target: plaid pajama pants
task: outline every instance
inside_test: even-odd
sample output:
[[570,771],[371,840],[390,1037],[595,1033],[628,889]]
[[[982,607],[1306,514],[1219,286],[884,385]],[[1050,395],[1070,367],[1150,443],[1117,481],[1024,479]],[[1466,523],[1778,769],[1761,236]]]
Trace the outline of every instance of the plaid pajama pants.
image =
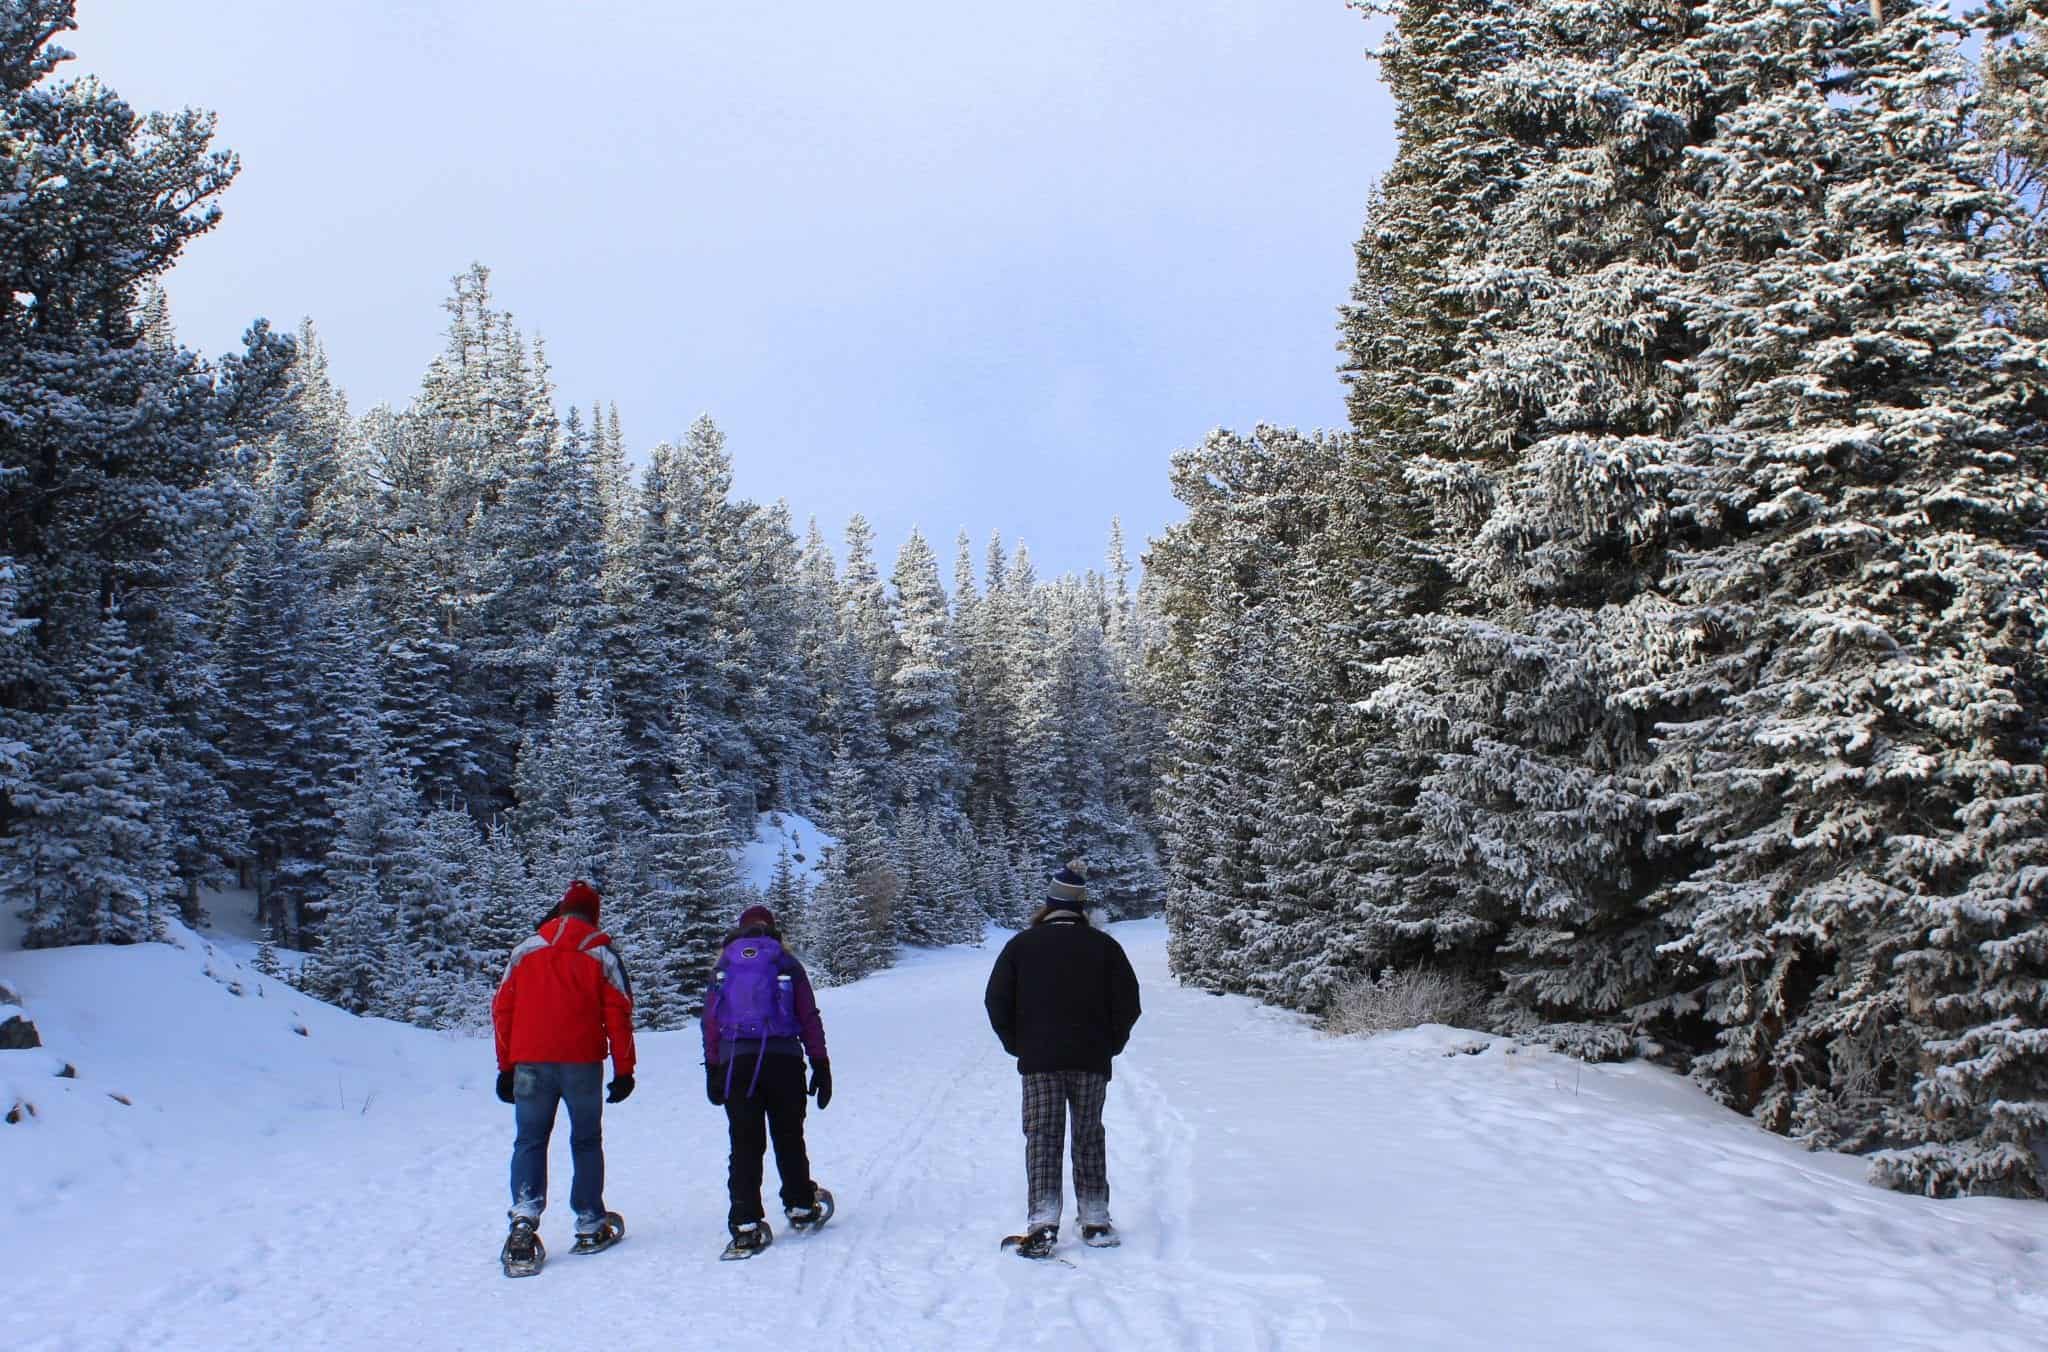
[[1106,1166],[1106,1138],[1102,1120],[1109,1078],[1094,1072],[1070,1071],[1023,1075],[1023,1123],[1026,1145],[1029,1227],[1059,1224],[1062,1206],[1062,1150],[1070,1111],[1072,1119],[1072,1151],[1077,1208],[1082,1224],[1109,1224],[1109,1189]]

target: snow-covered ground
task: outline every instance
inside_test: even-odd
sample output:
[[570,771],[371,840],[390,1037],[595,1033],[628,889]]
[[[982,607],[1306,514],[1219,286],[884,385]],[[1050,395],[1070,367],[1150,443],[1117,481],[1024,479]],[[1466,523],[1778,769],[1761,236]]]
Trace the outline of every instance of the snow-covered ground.
[[[232,941],[184,935],[185,946],[0,953],[0,978],[17,987],[49,1046],[0,1054],[0,1094],[34,1101],[34,1121],[0,1128],[0,1345],[10,1349],[680,1347],[1243,1349],[1450,1348],[2034,1349],[2048,1343],[2048,1207],[2008,1202],[1934,1203],[1868,1188],[1855,1161],[1807,1154],[1712,1106],[1685,1083],[1647,1066],[1593,1067],[1439,1028],[1358,1041],[1323,1039],[1284,1014],[1176,988],[1164,974],[1164,930],[1146,922],[1118,927],[1144,979],[1147,1010],[1110,1093],[1110,1164],[1122,1250],[1063,1247],[1070,1264],[1028,1264],[995,1249],[1023,1212],[1017,1077],[985,1028],[978,1003],[991,951],[915,955],[881,977],[822,994],[839,1096],[809,1127],[817,1177],[839,1196],[839,1217],[819,1236],[786,1236],[755,1262],[723,1265],[723,1116],[706,1104],[691,1033],[646,1036],[637,1095],[607,1113],[610,1204],[629,1217],[629,1240],[599,1258],[574,1258],[559,1204],[543,1225],[555,1255],[537,1279],[508,1283],[497,1270],[511,1114],[491,1096],[492,1054],[483,1040],[353,1019],[251,975]],[[555,1189],[566,1192],[566,1140],[557,1133]]]
[[735,851],[735,865],[741,881],[756,890],[766,890],[773,879],[782,850],[788,850],[798,877],[807,885],[815,885],[821,873],[824,851],[838,844],[837,839],[800,814],[784,811],[759,814],[753,839]]

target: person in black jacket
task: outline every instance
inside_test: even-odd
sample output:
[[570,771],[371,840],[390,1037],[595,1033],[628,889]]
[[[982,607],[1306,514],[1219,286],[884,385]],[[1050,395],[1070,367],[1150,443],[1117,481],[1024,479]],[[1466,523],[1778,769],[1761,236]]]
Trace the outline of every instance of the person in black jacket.
[[1019,1251],[1028,1257],[1046,1257],[1056,1243],[1062,1203],[1062,1146],[1069,1113],[1072,1117],[1074,1184],[1084,1243],[1103,1248],[1120,1242],[1110,1218],[1103,1110],[1114,1057],[1122,1052],[1141,1011],[1137,978],[1121,946],[1086,919],[1085,871],[1076,860],[1052,876],[1047,901],[1027,928],[1006,943],[989,978],[985,999],[990,1022],[1005,1050],[1016,1057],[1022,1079],[1029,1218]]

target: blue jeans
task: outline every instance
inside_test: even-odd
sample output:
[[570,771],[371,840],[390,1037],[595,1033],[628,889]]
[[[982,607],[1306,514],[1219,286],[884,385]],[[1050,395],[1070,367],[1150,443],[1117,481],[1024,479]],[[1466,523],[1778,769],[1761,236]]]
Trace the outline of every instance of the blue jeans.
[[570,1198],[579,1234],[596,1230],[606,1214],[603,1199],[604,1168],[601,1129],[603,1064],[597,1063],[522,1063],[516,1066],[514,1082],[516,1135],[511,1164],[512,1217],[539,1218],[546,1203],[548,1147],[559,1101],[568,1105],[573,1176]]

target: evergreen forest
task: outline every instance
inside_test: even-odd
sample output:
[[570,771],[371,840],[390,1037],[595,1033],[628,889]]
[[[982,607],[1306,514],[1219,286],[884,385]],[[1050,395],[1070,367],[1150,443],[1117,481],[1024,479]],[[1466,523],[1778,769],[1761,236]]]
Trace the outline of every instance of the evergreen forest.
[[510,949],[574,876],[599,884],[650,1027],[686,1021],[725,925],[759,893],[732,862],[765,815],[813,820],[833,838],[814,874],[785,860],[765,893],[823,982],[859,979],[909,945],[968,943],[1029,918],[1049,870],[1078,857],[1104,916],[1165,915],[1178,979],[1317,1015],[1369,984],[1424,971],[1467,991],[1483,1024],[1591,1059],[1653,1058],[1776,1133],[1868,1157],[1876,1181],[1925,1195],[2048,1195],[2048,224],[2048,0],[1359,0],[1360,35],[1397,107],[1399,152],[1361,200],[1352,293],[1332,299],[1348,427],[1220,430],[1170,461],[1184,518],[1133,552],[1111,519],[1099,570],[1047,578],[1003,535],[881,542],[858,516],[839,538],[733,490],[734,449],[710,416],[655,443],[594,390],[566,396],[480,265],[452,279],[442,348],[405,406],[350,407],[313,325],[252,324],[239,351],[204,356],[181,345],[165,280],[186,244],[217,226],[238,165],[204,112],[140,113],[99,82],[59,74],[75,0],[0,0],[0,267],[0,886],[34,946],[150,941],[224,891],[252,894],[272,946],[307,954],[295,980],[346,1009],[445,1028],[475,1023]]

